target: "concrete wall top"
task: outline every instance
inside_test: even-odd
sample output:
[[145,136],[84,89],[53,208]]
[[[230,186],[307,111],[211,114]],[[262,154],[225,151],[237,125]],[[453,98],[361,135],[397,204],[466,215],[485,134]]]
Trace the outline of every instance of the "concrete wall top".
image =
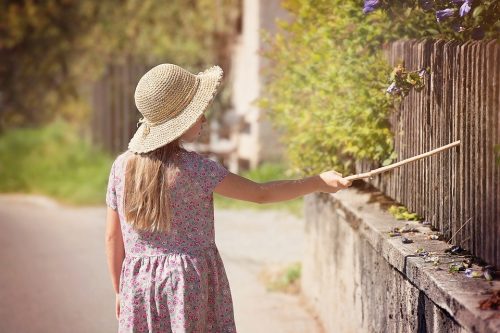
[[[334,194],[322,193],[317,193],[306,196],[306,200],[320,200],[331,205],[331,209],[341,216],[363,238],[392,266],[402,274],[417,288],[424,292],[427,297],[438,306],[447,312],[464,328],[469,332],[500,332],[500,311],[479,309],[479,303],[489,297],[494,290],[500,290],[500,282],[498,277],[491,282],[483,278],[472,278],[466,277],[463,271],[456,273],[449,272],[449,265],[454,262],[458,263],[463,261],[463,257],[455,256],[444,252],[452,245],[440,240],[432,240],[427,236],[434,233],[430,228],[416,221],[406,221],[396,220],[387,210],[388,206],[395,202],[372,187],[352,187]],[[403,244],[400,237],[389,237],[388,233],[395,227],[400,228],[406,224],[418,230],[409,236],[414,243]],[[429,256],[425,257],[417,253],[420,247],[429,252]],[[424,258],[439,257],[438,265]]]

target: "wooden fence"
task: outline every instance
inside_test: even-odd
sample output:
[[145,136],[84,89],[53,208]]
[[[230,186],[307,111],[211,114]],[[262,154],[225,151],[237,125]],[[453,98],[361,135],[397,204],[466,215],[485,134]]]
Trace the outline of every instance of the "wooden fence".
[[[500,45],[498,41],[472,41],[461,43],[454,41],[411,40],[392,43],[385,50],[390,64],[394,66],[403,61],[407,70],[415,70],[430,66],[431,72],[423,92],[410,92],[390,119],[398,161],[461,139],[461,146],[406,165],[391,172],[377,175],[369,182],[386,194],[407,207],[410,211],[418,213],[440,230],[448,241],[456,232],[451,244],[460,245],[490,263],[500,267],[500,161],[494,147],[500,145]],[[356,172],[365,172],[380,166],[362,160],[356,166]]]
[[135,87],[140,78],[149,68],[144,65],[140,65],[127,61],[126,63],[118,65],[109,65],[100,80],[94,83],[92,95],[92,123],[91,134],[93,141],[107,151],[113,153],[117,153],[126,149],[130,139],[137,129],[137,123],[141,116],[137,110],[133,99]]

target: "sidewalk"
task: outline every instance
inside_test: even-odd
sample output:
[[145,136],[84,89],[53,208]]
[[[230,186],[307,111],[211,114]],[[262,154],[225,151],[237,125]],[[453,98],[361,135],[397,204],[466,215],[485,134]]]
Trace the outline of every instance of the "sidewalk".
[[304,222],[285,212],[276,211],[228,210],[216,210],[215,215],[216,240],[225,265],[232,292],[235,311],[235,319],[239,333],[250,333],[254,332],[265,333],[317,333],[321,332],[319,325],[315,321],[312,314],[308,313],[298,296],[275,292],[267,292],[258,275],[263,270],[289,263],[301,261],[304,231]]
[[[72,208],[58,205],[51,201],[41,197],[0,195],[0,243],[4,250],[0,254],[5,273],[0,275],[0,282],[4,287],[0,289],[0,332],[67,332],[69,328],[73,333],[112,332],[118,330],[114,316],[114,297],[106,266],[104,249],[105,207]],[[216,241],[224,262],[232,292],[238,333],[320,333],[314,319],[301,305],[297,296],[268,292],[258,277],[261,270],[274,265],[299,261],[302,252],[303,222],[286,213],[271,211],[264,212],[216,210]]]

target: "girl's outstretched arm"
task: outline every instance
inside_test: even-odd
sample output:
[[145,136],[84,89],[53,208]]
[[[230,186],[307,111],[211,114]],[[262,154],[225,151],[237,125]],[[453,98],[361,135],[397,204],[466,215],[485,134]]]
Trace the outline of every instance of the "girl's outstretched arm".
[[352,182],[342,178],[341,174],[332,170],[317,175],[295,180],[280,180],[263,183],[257,183],[245,178],[230,172],[213,190],[220,195],[236,199],[258,203],[269,203],[290,200],[316,191],[333,193],[350,186]]
[[123,241],[118,213],[110,207],[107,208],[106,229],[105,241],[107,258],[109,274],[110,272],[113,287],[116,295],[116,317],[119,317],[119,292],[121,270],[125,254]]

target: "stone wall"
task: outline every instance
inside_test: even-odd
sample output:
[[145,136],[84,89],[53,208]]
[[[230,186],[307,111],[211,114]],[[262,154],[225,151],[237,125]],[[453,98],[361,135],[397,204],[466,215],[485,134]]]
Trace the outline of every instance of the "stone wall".
[[[443,250],[450,246],[443,241],[428,240],[426,235],[431,230],[416,222],[410,223],[421,231],[410,236],[415,242],[411,244],[402,244],[400,237],[389,238],[386,233],[395,226],[404,226],[405,222],[395,220],[386,210],[393,201],[371,188],[352,188],[333,194],[317,193],[305,196],[306,235],[305,253],[302,271],[302,288],[303,296],[319,315],[327,332],[500,332],[500,319],[486,319],[495,312],[477,309],[478,302],[486,297],[485,293],[500,286],[499,281],[488,282],[483,279],[470,279],[459,273],[448,273],[449,257]],[[442,255],[442,264],[436,267],[414,253],[419,246]]]

